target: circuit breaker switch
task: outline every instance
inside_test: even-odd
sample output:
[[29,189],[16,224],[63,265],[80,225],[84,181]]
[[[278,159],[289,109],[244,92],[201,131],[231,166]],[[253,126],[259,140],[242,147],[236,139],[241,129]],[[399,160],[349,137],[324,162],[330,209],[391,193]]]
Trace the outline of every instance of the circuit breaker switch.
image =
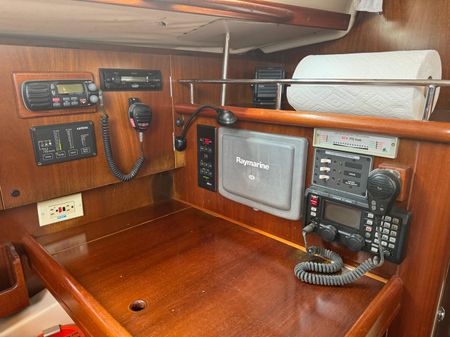
[[321,180],[325,180],[325,181],[329,180],[330,176],[326,175],[319,175],[319,179]]
[[329,167],[320,167],[320,171],[323,172],[330,172],[331,168]]
[[327,158],[321,158],[320,163],[325,164],[331,164],[331,159]]

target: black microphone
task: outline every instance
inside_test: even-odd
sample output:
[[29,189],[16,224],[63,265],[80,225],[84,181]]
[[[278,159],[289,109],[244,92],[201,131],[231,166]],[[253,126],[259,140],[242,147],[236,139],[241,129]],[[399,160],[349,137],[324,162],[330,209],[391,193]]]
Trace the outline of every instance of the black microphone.
[[235,115],[232,111],[208,105],[203,105],[196,110],[189,118],[183,128],[180,136],[176,136],[174,142],[174,146],[177,151],[184,151],[187,146],[187,142],[186,135],[189,128],[192,123],[199,113],[206,109],[210,109],[214,110],[218,114],[217,118],[217,122],[222,126],[228,126],[232,125],[237,121],[237,117]]

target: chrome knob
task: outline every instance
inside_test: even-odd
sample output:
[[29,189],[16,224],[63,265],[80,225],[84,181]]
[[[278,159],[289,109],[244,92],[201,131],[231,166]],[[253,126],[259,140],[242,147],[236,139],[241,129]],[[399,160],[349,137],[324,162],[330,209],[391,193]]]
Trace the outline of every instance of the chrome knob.
[[97,87],[95,83],[92,82],[87,85],[89,86],[87,86],[89,91],[96,91],[97,89]]
[[99,101],[99,97],[96,95],[91,95],[90,97],[89,95],[89,99],[90,103],[94,104],[98,102]]

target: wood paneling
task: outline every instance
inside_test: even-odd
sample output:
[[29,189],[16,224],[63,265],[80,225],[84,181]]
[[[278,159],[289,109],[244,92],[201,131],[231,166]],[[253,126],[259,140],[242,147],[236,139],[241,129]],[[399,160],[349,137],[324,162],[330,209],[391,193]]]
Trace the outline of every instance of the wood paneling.
[[450,230],[447,222],[450,217],[450,209],[448,205],[450,197],[450,192],[447,187],[450,186],[450,173],[446,164],[450,155],[450,145],[421,143],[419,147],[419,152],[411,194],[410,207],[412,212],[413,220],[411,224],[406,257],[399,270],[399,275],[404,282],[405,292],[400,312],[399,319],[395,321],[391,330],[393,336],[430,336],[439,298],[439,294],[450,256],[449,244],[450,240]]
[[[377,297],[384,284],[366,277],[349,287],[320,287],[303,284],[294,277],[293,268],[296,263],[306,258],[304,253],[274,240],[194,209],[189,208],[152,220],[148,218],[139,225],[106,235],[112,219],[106,219],[85,227],[94,233],[86,243],[53,252],[53,256],[75,280],[64,280],[77,283],[84,289],[124,327],[134,336],[232,336],[236,335],[255,336],[295,336],[299,335],[342,336],[348,331],[353,331],[351,336],[365,336],[351,329],[358,318],[370,308],[373,300],[384,302],[398,298],[398,287],[388,287],[386,296]],[[129,311],[129,304],[138,299],[145,300],[147,308],[139,312]],[[374,309],[381,315],[393,316],[396,311],[380,302]],[[29,250],[31,263],[36,260],[34,254],[43,255],[35,246],[33,252]],[[53,241],[51,235],[38,240]],[[46,267],[41,265],[42,255],[36,268]],[[152,208],[146,208],[146,213],[153,214]],[[31,243],[26,240],[26,248]]]
[[[67,116],[56,116],[31,119],[21,119],[17,117],[15,91],[11,77],[13,72],[74,72],[85,71],[93,74],[97,84],[99,85],[98,68],[131,68],[160,69],[163,77],[163,90],[154,92],[104,92],[106,110],[109,114],[112,143],[114,158],[120,168],[124,171],[129,171],[140,154],[140,150],[137,133],[130,127],[127,115],[128,97],[137,97],[153,109],[153,120],[149,129],[145,134],[144,144],[146,160],[139,175],[143,176],[175,168],[175,162],[172,145],[173,117],[172,118],[169,78],[170,74],[170,58],[163,55],[156,55],[120,52],[9,46],[0,46],[0,77],[4,79],[0,85],[1,92],[0,109],[0,144],[2,144],[2,164],[0,168],[0,185],[3,195],[4,208],[9,208],[114,183],[118,180],[111,175],[105,159],[101,137],[100,114],[82,114]],[[40,167],[36,166],[29,130],[33,126],[74,122],[92,120],[95,125],[98,153],[96,157]],[[14,197],[10,194],[15,190],[20,191],[20,196]]]
[[76,108],[41,111],[31,111],[26,108],[23,101],[22,92],[22,85],[25,81],[48,80],[94,80],[93,75],[90,73],[62,72],[64,73],[53,72],[51,73],[12,73],[16,95],[16,103],[18,114],[21,118],[29,118],[44,117],[59,115],[69,115],[71,114],[97,112],[97,106],[89,106],[81,108]]
[[[311,54],[324,54],[391,51],[404,50],[435,49],[441,54],[442,66],[442,75],[444,79],[450,79],[450,2],[446,0],[384,0],[383,5],[383,11],[382,15],[371,13],[359,13],[354,26],[347,36],[337,40],[282,52],[270,56],[273,61],[286,64],[288,76],[292,76],[294,69],[302,58]],[[436,108],[449,111],[450,103],[450,88],[442,88]],[[450,122],[450,113],[446,113],[446,120]]]
[[168,173],[161,173],[147,177],[138,178],[127,183],[118,183],[87,191],[82,193],[83,202],[84,216],[79,218],[72,219],[39,228],[36,204],[32,204],[7,210],[0,212],[0,238],[6,238],[13,241],[18,244],[24,234],[28,233],[38,237],[46,234],[64,231],[68,231],[71,228],[80,226],[121,213],[153,204],[157,204],[170,199],[172,192],[172,176]]

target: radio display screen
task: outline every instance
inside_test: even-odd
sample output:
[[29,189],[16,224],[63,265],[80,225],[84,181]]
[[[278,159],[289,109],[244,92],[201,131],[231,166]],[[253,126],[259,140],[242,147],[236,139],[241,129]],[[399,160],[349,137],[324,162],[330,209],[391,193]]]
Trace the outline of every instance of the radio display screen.
[[82,84],[78,83],[75,83],[71,84],[58,84],[56,85],[58,93],[61,94],[83,94],[84,92],[84,88]]
[[324,219],[343,225],[357,229],[359,229],[362,212],[358,209],[349,207],[326,200],[325,199],[324,212]]
[[143,76],[144,77],[138,76],[121,76],[121,81],[124,82],[147,82],[147,77]]

